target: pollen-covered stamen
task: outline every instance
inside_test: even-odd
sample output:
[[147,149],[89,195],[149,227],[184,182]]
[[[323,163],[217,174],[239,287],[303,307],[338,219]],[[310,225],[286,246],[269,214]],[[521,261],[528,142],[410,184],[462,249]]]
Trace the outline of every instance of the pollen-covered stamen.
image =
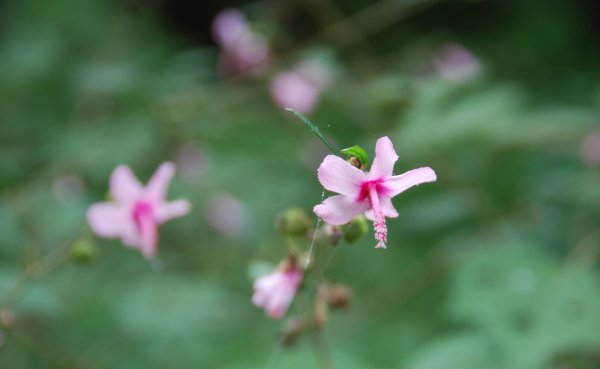
[[376,184],[369,186],[369,196],[371,204],[374,214],[374,232],[375,240],[378,242],[375,248],[386,248],[387,238],[387,228],[386,224],[385,217],[382,210],[380,204],[379,197]]
[[154,217],[152,205],[150,203],[143,201],[139,201],[133,207],[131,215],[140,237],[140,244],[142,251],[147,258],[153,256],[156,250],[157,236],[157,225]]
[[375,229],[375,238],[378,242],[375,248],[387,248],[387,228],[384,215],[380,212],[375,214],[374,231]]

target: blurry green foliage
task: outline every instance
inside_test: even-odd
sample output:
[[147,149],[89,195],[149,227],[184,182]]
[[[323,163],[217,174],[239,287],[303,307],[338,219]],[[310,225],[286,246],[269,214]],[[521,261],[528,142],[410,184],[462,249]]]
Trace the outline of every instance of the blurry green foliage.
[[[151,266],[134,250],[122,247],[117,241],[93,240],[100,251],[92,264],[68,263],[27,284],[7,307],[17,316],[14,324],[1,323],[5,341],[0,348],[0,367],[15,368],[308,368],[317,366],[310,336],[286,352],[278,346],[279,325],[250,304],[251,278],[272,268],[287,252],[285,239],[275,231],[275,214],[293,206],[309,211],[322,197],[314,170],[329,150],[300,123],[276,107],[268,93],[268,79],[225,78],[217,73],[218,50],[210,45],[194,45],[168,28],[151,2],[126,3],[97,0],[21,0],[0,4],[0,121],[0,296],[11,290],[30,267],[49,255],[54,263],[76,235],[86,234],[85,209],[107,197],[108,177],[116,165],[126,162],[144,183],[159,163],[171,159],[179,166],[169,196],[190,198],[194,212],[161,228],[160,261]],[[597,63],[597,49],[579,47],[590,43],[569,6],[553,1],[543,6],[517,0],[494,5],[518,15],[492,32],[470,17],[478,32],[432,30],[428,22],[448,25],[446,7],[481,7],[482,3],[433,3],[406,19],[402,13],[385,13],[395,24],[347,44],[322,29],[374,2],[354,1],[327,2],[323,10],[310,3],[284,3],[278,13],[262,2],[251,8],[262,28],[272,30],[276,71],[299,61],[301,55],[317,53],[331,62],[337,81],[325,94],[313,119],[337,148],[359,145],[372,154],[376,138],[389,134],[400,156],[395,173],[422,166],[432,166],[438,174],[438,182],[413,189],[394,200],[400,218],[389,220],[389,249],[376,252],[371,235],[335,249],[325,277],[352,286],[355,298],[350,310],[333,314],[324,335],[335,368],[480,369],[597,368],[600,345],[600,301],[596,260],[600,211],[600,178],[596,167],[584,165],[580,152],[581,141],[598,127]],[[481,75],[461,84],[445,80],[430,67],[439,46],[448,40],[471,45],[484,64]],[[245,215],[244,232],[235,238],[208,224],[214,212],[207,204],[221,192],[239,199]],[[286,25],[286,17],[303,19],[301,31]],[[294,45],[294,36],[311,30],[317,35]],[[549,61],[554,56],[566,63],[560,74]],[[310,17],[314,13],[331,19],[324,25]],[[355,32],[379,26],[361,21]],[[572,35],[583,36],[576,44],[570,42]]]

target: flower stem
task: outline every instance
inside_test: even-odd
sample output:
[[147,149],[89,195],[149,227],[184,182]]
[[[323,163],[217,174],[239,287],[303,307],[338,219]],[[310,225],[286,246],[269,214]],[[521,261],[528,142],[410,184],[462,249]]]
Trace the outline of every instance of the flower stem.
[[319,331],[313,331],[311,334],[311,339],[312,345],[318,365],[320,369],[334,369],[330,353],[329,347],[327,343],[323,332]]
[[304,124],[308,126],[313,133],[315,133],[334,155],[338,155],[338,151],[334,149],[330,142],[327,139],[318,127],[313,123],[305,116],[301,113],[294,109],[290,108],[285,108],[285,110],[292,113],[298,117]]

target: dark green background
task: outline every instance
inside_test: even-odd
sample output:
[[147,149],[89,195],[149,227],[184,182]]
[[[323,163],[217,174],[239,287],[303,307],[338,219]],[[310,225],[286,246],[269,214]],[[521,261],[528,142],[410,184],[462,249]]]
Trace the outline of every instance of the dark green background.
[[[339,76],[312,117],[339,148],[360,144],[372,155],[375,139],[388,134],[400,155],[396,173],[424,165],[436,169],[439,181],[410,190],[393,200],[400,217],[389,221],[389,248],[375,251],[371,232],[354,245],[340,244],[331,259],[324,277],[352,286],[355,298],[348,310],[334,313],[325,333],[335,368],[477,369],[598,368],[600,364],[600,296],[597,261],[600,238],[600,176],[596,167],[585,164],[580,155],[581,142],[598,127],[600,98],[600,10],[595,1],[393,1],[389,0],[267,1],[238,4],[269,38],[274,51],[273,69],[263,79],[225,78],[215,71],[219,51],[210,39],[210,22],[223,2],[63,0],[4,1],[0,6],[0,287],[4,343],[0,348],[0,368],[318,368],[310,340],[306,336],[288,351],[277,345],[280,324],[249,303],[252,291],[247,269],[260,259],[274,264],[286,255],[287,240],[274,229],[276,213],[296,205],[309,210],[320,201],[322,191],[314,171],[327,149],[298,121],[281,112],[268,95],[271,76],[311,53],[327,55],[338,70]],[[159,254],[163,267],[153,267],[137,253],[115,242],[93,238],[86,229],[85,208],[105,198],[109,175],[117,164],[127,163],[144,182],[163,160],[178,160],[183,146],[201,152],[201,173],[179,173],[170,189],[171,198],[187,197],[193,204],[192,214],[162,226]],[[427,65],[446,42],[459,42],[473,51],[485,66],[482,75],[464,85],[441,80]],[[237,197],[245,209],[246,227],[236,238],[222,235],[208,224],[210,198],[221,192]],[[70,247],[62,247],[82,229],[84,242],[93,242],[97,258],[86,264],[68,261],[41,278],[33,278],[7,300],[6,293],[27,270],[59,260]],[[57,196],[57,178],[76,178],[77,186]],[[322,31],[350,19],[341,36]],[[379,3],[394,8],[366,17]],[[330,246],[316,245],[326,257]],[[289,313],[303,312],[294,304]]]

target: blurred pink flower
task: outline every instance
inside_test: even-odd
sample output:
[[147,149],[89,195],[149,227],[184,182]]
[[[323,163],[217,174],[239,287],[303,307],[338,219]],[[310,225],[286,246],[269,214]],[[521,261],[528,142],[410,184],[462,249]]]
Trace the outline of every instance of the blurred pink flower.
[[365,173],[336,155],[327,155],[318,169],[318,179],[325,189],[341,194],[340,195],[329,197],[321,204],[314,207],[314,212],[322,219],[328,223],[335,225],[341,225],[347,223],[363,212],[368,219],[374,222],[375,238],[377,242],[376,248],[386,248],[387,238],[387,229],[385,217],[396,218],[398,214],[391,201],[393,197],[414,186],[422,183],[436,181],[436,173],[429,167],[418,168],[393,177],[393,167],[398,158],[392,143],[388,137],[381,137],[376,144],[376,154],[369,172]]
[[276,103],[282,108],[293,108],[304,114],[309,114],[313,112],[324,89],[325,89],[331,84],[331,77],[327,70],[317,62],[309,60],[298,64],[292,71],[281,73],[274,78],[271,84],[271,93]]
[[237,10],[233,9],[226,9],[219,13],[214,20],[212,27],[213,35],[216,41],[221,47],[223,51],[220,62],[220,66],[227,72],[245,74],[243,73],[258,74],[264,72],[268,63],[269,51],[268,43],[263,35],[252,31],[244,14]]
[[208,223],[216,230],[227,237],[234,238],[240,238],[243,234],[247,227],[247,212],[244,203],[232,195],[227,193],[219,193],[210,197],[206,203],[204,213]]
[[85,185],[83,181],[80,176],[74,175],[62,175],[54,180],[53,185],[53,191],[55,196],[60,202],[67,203],[70,201],[80,200],[83,196],[85,192]]
[[207,174],[210,168],[210,163],[209,158],[205,151],[197,143],[189,142],[182,145],[178,150],[176,158],[177,167],[181,176],[188,180],[196,180],[200,177]]
[[185,215],[190,211],[190,203],[186,200],[178,200],[166,203],[166,196],[169,184],[175,172],[175,165],[168,162],[162,164],[156,171],[145,188],[142,186],[128,166],[120,165],[114,170],[110,178],[110,193],[115,201],[95,204],[88,209],[87,215],[88,221],[92,229],[98,236],[106,238],[120,238],[125,245],[139,248],[146,258],[153,258],[156,252],[158,237],[158,225],[171,219]]
[[600,167],[600,131],[595,131],[586,136],[582,142],[580,148],[580,155],[582,159],[585,164],[591,167]]
[[295,295],[303,277],[301,270],[296,266],[295,262],[286,262],[285,267],[277,269],[270,274],[259,277],[254,283],[254,293],[252,297],[253,304],[260,308],[264,308],[268,316],[278,319],[283,317]]
[[464,83],[469,81],[476,77],[480,74],[482,68],[480,63],[476,57],[466,48],[458,44],[451,43],[442,47],[434,61],[434,65],[437,71],[443,78],[452,82],[460,83]]

